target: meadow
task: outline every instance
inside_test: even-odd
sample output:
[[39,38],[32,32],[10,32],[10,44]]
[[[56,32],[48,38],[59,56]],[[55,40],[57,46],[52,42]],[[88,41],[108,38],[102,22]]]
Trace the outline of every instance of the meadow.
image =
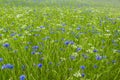
[[120,80],[120,7],[117,2],[113,2],[119,0],[115,0],[111,3],[107,0],[102,0],[105,2],[99,2],[99,0],[92,0],[94,1],[88,0],[84,1],[80,0],[27,0],[0,0],[0,80]]

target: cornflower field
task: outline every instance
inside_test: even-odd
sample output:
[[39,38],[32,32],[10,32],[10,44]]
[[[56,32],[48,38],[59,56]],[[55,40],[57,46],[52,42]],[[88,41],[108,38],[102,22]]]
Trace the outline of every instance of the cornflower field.
[[119,7],[120,1],[118,0],[0,0],[0,80],[120,80],[120,5]]

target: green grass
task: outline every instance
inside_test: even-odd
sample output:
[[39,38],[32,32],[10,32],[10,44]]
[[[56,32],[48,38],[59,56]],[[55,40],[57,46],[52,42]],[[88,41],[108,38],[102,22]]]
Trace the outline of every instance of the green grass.
[[[24,1],[26,0],[20,1],[13,0],[10,4],[10,0],[1,0],[0,3],[0,42],[0,58],[4,58],[0,62],[0,80],[19,80],[20,75],[25,75],[27,80],[119,80],[120,78],[120,39],[120,10],[119,12],[120,7],[114,7],[112,4],[103,6],[102,7],[103,3],[99,3],[88,0],[79,2],[79,0],[73,1],[75,0],[52,0],[51,2],[46,0],[41,0],[41,3],[36,2],[32,1]],[[15,67],[12,69],[2,69],[3,65],[9,63]],[[6,42],[11,45],[7,48],[3,46]],[[70,44],[66,45],[65,41],[74,42],[74,44]],[[36,50],[33,49],[33,46],[38,46],[40,47]],[[83,65],[85,66],[85,70],[83,70],[79,67]],[[96,56],[103,57],[99,60],[96,60]],[[80,51],[76,51],[78,47],[82,49]],[[41,68],[38,67],[38,64],[42,64]],[[81,75],[83,72],[85,75],[83,78]],[[94,65],[97,65],[97,68],[94,68]],[[77,6],[82,3],[82,6]],[[94,52],[95,49],[98,52]],[[33,51],[36,54],[32,54]],[[25,67],[23,70],[23,65]],[[43,26],[43,28],[40,27]]]

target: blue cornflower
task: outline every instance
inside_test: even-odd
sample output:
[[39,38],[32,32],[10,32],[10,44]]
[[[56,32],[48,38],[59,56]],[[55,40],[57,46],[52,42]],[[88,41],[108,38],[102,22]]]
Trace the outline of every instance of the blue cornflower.
[[76,57],[71,55],[70,58],[71,60],[75,60]]
[[41,57],[40,60],[43,61],[44,59],[44,57]]
[[85,75],[85,73],[82,73],[81,76],[84,77]]
[[82,56],[86,59],[89,57],[85,54],[82,54]]
[[71,44],[71,45],[75,43],[72,41],[70,41],[69,44]]
[[10,69],[13,69],[15,67],[11,64],[6,64],[6,67]]
[[38,63],[38,67],[41,68],[42,66],[41,62],[39,65]]
[[120,50],[117,50],[118,53],[120,53]]
[[65,32],[65,29],[63,28],[60,29],[64,32]]
[[53,63],[51,62],[47,63],[51,65]]
[[97,68],[98,68],[98,66],[96,64],[92,67]]
[[62,48],[59,49],[62,51],[64,51],[64,49]]
[[113,65],[115,62],[116,64],[116,60],[112,60]]
[[27,46],[25,46],[25,50],[28,50],[29,47]]
[[103,59],[106,59],[108,57],[106,56],[102,56]]
[[41,29],[46,28],[44,26],[40,26]]
[[9,43],[7,43],[3,44],[3,46],[7,48],[11,45]]
[[21,75],[20,78],[20,80],[25,80],[26,76],[25,75]]
[[98,52],[95,48],[93,51],[94,52]]
[[2,67],[2,69],[6,69],[6,66],[5,63]]
[[101,60],[102,58],[102,56],[96,56],[96,60]]
[[79,67],[83,70],[85,69],[85,66],[83,65]]
[[39,36],[39,34],[34,34],[34,36]]
[[70,42],[69,41],[65,41],[65,45],[68,45]]
[[3,60],[3,58],[0,58],[0,62],[4,61]]
[[75,43],[72,41],[65,41],[65,43],[63,44],[67,45],[71,44],[71,45]]
[[13,69],[15,67],[11,64],[4,64],[2,67],[2,69]]
[[32,48],[35,50],[39,48],[39,46],[33,46]]
[[38,54],[42,54],[42,52],[38,52]]
[[77,48],[76,50],[77,52],[81,50],[81,48]]
[[10,36],[15,36],[15,33],[11,33],[13,34],[10,34]]
[[22,34],[18,34],[18,36],[22,36]]
[[82,28],[78,27],[75,29],[79,30]]
[[37,52],[33,51],[32,50],[31,54],[35,54]]
[[17,40],[17,38],[14,38],[14,40]]

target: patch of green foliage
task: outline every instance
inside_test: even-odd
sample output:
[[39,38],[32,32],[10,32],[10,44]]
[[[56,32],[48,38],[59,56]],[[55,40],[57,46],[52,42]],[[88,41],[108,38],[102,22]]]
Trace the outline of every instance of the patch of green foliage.
[[[0,3],[1,4],[0,11],[0,69],[1,67],[0,74],[0,80],[18,80],[21,75],[26,75],[25,80],[119,80],[120,70],[120,14],[119,7],[101,6],[96,6],[95,2],[86,3],[90,0],[78,2],[80,0],[73,1],[75,0],[51,0],[53,1],[41,0],[37,1],[37,0],[32,1],[32,0],[25,1],[25,0],[21,1],[11,0],[1,0]],[[78,7],[78,3],[84,6]],[[9,67],[5,65],[10,63]]]

